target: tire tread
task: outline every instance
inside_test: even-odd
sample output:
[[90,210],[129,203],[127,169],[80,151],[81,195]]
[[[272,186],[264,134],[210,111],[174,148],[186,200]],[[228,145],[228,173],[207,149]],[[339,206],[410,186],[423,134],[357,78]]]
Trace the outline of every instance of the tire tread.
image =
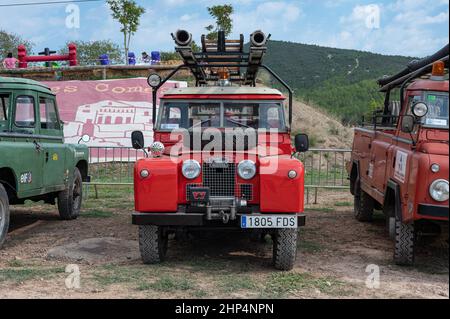
[[414,256],[415,236],[414,223],[405,224],[396,217],[396,223],[395,228],[396,232],[395,235],[395,239],[394,260],[397,265],[403,265],[408,266],[414,264]]
[[298,229],[279,229],[276,233],[274,242],[273,253],[273,258],[275,269],[287,271],[292,269],[295,263],[297,251],[297,247]]
[[[58,209],[61,220],[72,220],[76,219],[79,215],[80,211],[74,211],[73,206],[72,193],[73,181],[70,186],[64,190],[58,193]],[[82,188],[82,177],[80,171],[76,167],[74,173],[74,180],[78,178],[81,183]]]
[[162,228],[157,226],[151,225],[139,225],[139,246],[142,260],[144,264],[152,264],[159,263],[164,261],[167,248],[167,242],[162,233]]

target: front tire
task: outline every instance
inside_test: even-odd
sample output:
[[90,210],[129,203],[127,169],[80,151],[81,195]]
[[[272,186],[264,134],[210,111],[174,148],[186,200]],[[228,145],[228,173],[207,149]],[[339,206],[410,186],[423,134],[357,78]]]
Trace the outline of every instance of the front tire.
[[81,207],[82,199],[82,177],[80,171],[76,167],[73,174],[73,179],[69,186],[65,190],[58,193],[58,208],[61,220],[71,220],[75,219],[79,216]]
[[0,248],[2,247],[6,239],[6,236],[9,228],[10,214],[9,205],[9,201],[8,196],[5,189],[1,183],[0,185]]
[[414,223],[404,224],[397,216],[395,219],[395,231],[396,229],[395,237],[394,262],[398,265],[406,266],[410,266],[414,264],[414,260],[415,254],[414,250],[415,246],[415,228]]
[[274,235],[273,242],[273,261],[275,269],[286,271],[291,270],[294,266],[296,258],[297,248],[298,228],[290,229],[292,228],[287,229],[278,229]]
[[357,220],[361,222],[368,222],[372,220],[374,207],[374,202],[373,198],[361,189],[360,184],[360,179],[358,178],[355,184],[354,199],[354,215]]
[[139,225],[139,244],[141,256],[142,260],[144,264],[153,264],[162,262],[165,258],[167,252],[168,244],[168,236],[166,233],[164,228],[160,226],[148,225]]

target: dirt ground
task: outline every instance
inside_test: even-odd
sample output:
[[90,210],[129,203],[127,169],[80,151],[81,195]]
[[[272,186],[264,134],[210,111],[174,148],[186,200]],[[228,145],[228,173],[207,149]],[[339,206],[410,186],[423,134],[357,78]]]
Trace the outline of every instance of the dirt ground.
[[[0,298],[449,298],[449,271],[447,234],[427,245],[419,245],[416,267],[399,267],[392,263],[392,242],[387,238],[382,215],[377,215],[374,222],[369,224],[356,222],[352,215],[352,197],[345,192],[319,192],[319,204],[306,206],[307,224],[300,231],[297,262],[294,270],[287,272],[275,271],[271,265],[271,238],[256,244],[243,234],[218,233],[192,237],[185,241],[170,240],[167,261],[159,265],[143,265],[131,247],[129,253],[113,248],[99,253],[103,256],[98,260],[87,259],[69,260],[53,256],[48,252],[58,246],[104,237],[109,242],[126,242],[129,247],[137,246],[137,227],[131,225],[132,197],[132,188],[113,188],[100,187],[98,200],[93,198],[94,192],[90,191],[80,218],[74,221],[59,221],[55,207],[43,205],[29,205],[14,208],[11,216],[12,228],[4,248],[0,252]],[[65,281],[69,274],[64,271],[68,264],[77,264],[80,270],[81,286],[77,289],[66,289]],[[368,265],[376,265],[380,272],[380,284],[378,288],[368,288],[365,283],[369,274],[366,270]]]

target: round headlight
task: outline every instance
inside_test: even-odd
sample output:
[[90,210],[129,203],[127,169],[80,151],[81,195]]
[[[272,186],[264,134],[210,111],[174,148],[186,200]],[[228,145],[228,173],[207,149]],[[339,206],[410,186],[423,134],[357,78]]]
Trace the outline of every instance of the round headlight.
[[433,173],[435,173],[439,172],[440,168],[439,164],[435,163],[433,164],[432,164],[430,168]]
[[154,88],[158,86],[161,82],[162,81],[161,77],[157,74],[152,74],[148,77],[147,81],[150,87]]
[[163,143],[159,142],[155,142],[151,145],[150,150],[153,156],[158,157],[162,156],[165,148]]
[[426,115],[428,111],[428,105],[422,102],[418,102],[412,106],[412,113],[417,117],[422,117]]
[[449,184],[447,180],[442,179],[438,179],[433,182],[430,186],[429,191],[431,197],[435,200],[440,202],[447,201],[449,198]]
[[193,179],[197,178],[200,174],[201,170],[201,167],[198,161],[194,160],[187,160],[183,162],[182,169],[182,173],[185,178],[189,179]]
[[243,179],[248,180],[254,177],[256,173],[256,166],[254,162],[250,160],[242,160],[238,165],[238,172],[239,176]]
[[142,169],[140,172],[141,179],[142,178],[147,178],[149,175],[150,174],[148,170],[146,169]]
[[291,179],[293,179],[297,177],[297,172],[294,170],[290,170],[288,173],[288,177]]

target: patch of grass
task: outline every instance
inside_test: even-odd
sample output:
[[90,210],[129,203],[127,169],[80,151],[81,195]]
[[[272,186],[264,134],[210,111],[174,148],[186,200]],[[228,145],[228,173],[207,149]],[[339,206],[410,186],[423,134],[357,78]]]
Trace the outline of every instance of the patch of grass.
[[314,253],[322,251],[324,248],[322,245],[316,242],[307,240],[304,240],[300,238],[298,242],[297,246],[299,249],[309,253]]
[[8,262],[8,266],[11,267],[24,267],[25,265],[23,261],[22,260],[14,259],[9,261]]
[[[218,273],[225,272],[229,272],[231,268],[238,272],[238,269],[234,269],[239,266],[230,260],[224,259],[220,259],[209,257],[196,257],[198,258],[193,258],[189,260],[183,260],[183,264],[191,267],[192,271],[208,271]],[[240,271],[247,271],[248,265]]]
[[184,291],[191,290],[195,289],[194,284],[192,281],[186,278],[175,277],[175,276],[164,275],[152,283],[144,282],[140,284],[137,289],[141,291],[154,290],[162,292]]
[[87,218],[109,218],[114,216],[114,213],[108,211],[96,210],[91,210],[81,213],[81,216]]
[[331,295],[341,295],[349,293],[346,286],[349,285],[330,277],[316,277],[306,273],[285,272],[281,273],[275,273],[270,276],[263,293],[266,296],[274,298],[281,298],[285,297],[291,293],[297,292],[301,290],[305,290],[316,289],[323,293]]
[[334,206],[339,207],[349,207],[354,205],[352,204],[354,203],[345,201],[343,202],[336,202],[334,205]]
[[142,265],[136,266],[112,265],[105,265],[93,274],[93,279],[98,283],[103,286],[105,286],[123,283],[139,284],[145,278],[150,278],[160,273],[160,265]]
[[257,288],[257,285],[251,277],[247,275],[225,275],[227,276],[222,276],[219,280],[219,286],[221,290],[225,293],[229,293],[241,290],[253,290]]
[[203,298],[207,296],[208,294],[207,292],[201,289],[197,289],[192,292],[192,296],[195,298]]
[[39,278],[49,278],[60,273],[64,273],[64,268],[56,267],[54,268],[8,268],[0,269],[0,282],[14,282],[18,283]]

